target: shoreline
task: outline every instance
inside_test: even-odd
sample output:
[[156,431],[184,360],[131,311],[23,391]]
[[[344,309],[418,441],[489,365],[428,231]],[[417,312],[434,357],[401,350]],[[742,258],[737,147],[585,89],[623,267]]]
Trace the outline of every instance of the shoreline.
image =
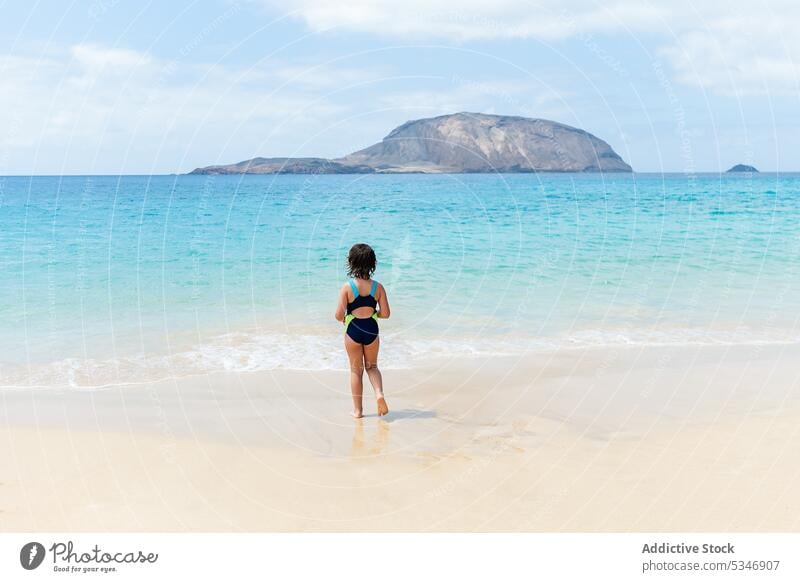
[[798,531],[800,470],[791,462],[800,452],[800,388],[794,376],[799,347],[741,346],[573,350],[525,357],[441,360],[419,368],[384,372],[391,414],[386,420],[376,418],[372,401],[365,400],[366,419],[351,420],[346,374],[333,371],[231,373],[100,390],[24,390],[3,392],[3,426],[0,430],[0,509],[4,531],[716,531]]
[[[193,338],[177,334],[166,342],[169,348],[130,352],[115,347],[115,353],[88,355],[69,354],[52,361],[5,362],[0,373],[0,390],[54,389],[59,390],[100,390],[121,386],[140,386],[167,381],[181,381],[228,373],[308,373],[343,372],[348,368],[338,329],[331,326],[309,326],[301,329],[251,327]],[[381,365],[384,370],[413,370],[452,360],[546,358],[560,354],[616,352],[624,351],[720,349],[743,350],[800,350],[800,339],[791,328],[764,331],[741,327],[721,328],[711,330],[676,327],[654,327],[642,329],[622,326],[603,329],[577,329],[568,334],[553,334],[527,337],[514,333],[438,337],[418,336],[409,339],[405,333],[384,333]],[[84,352],[92,352],[84,345]]]

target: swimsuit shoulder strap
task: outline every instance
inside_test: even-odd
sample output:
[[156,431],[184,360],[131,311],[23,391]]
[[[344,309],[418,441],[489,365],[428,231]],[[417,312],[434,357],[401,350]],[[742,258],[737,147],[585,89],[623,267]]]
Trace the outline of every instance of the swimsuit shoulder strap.
[[352,278],[349,282],[351,289],[352,290],[354,295],[354,299],[358,297],[359,296],[359,292],[354,280]]
[[370,291],[370,295],[374,298],[375,298],[375,294],[377,289],[377,286],[378,284],[376,280],[373,280],[372,286]]

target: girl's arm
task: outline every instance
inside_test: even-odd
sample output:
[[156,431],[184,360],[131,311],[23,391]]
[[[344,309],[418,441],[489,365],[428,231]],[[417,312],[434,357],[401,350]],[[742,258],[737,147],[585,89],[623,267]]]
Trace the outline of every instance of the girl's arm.
[[392,313],[390,308],[386,291],[383,285],[379,283],[377,295],[378,295],[378,302],[379,306],[378,317],[382,319],[388,319]]
[[335,312],[334,316],[337,321],[342,322],[344,319],[348,297],[347,296],[347,285],[343,285],[340,290],[338,302]]

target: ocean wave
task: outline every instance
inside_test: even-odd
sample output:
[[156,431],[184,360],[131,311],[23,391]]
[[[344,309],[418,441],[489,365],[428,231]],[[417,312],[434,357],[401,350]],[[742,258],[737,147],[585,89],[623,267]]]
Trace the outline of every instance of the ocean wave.
[[[223,334],[209,341],[167,354],[136,354],[104,359],[70,358],[31,366],[3,365],[0,369],[0,389],[48,388],[93,389],[174,379],[224,372],[243,373],[277,370],[346,371],[347,363],[340,335],[294,334],[254,331]],[[411,340],[389,334],[382,335],[381,368],[386,369],[410,369],[433,358],[463,358],[521,356],[552,351],[598,347],[676,346],[710,346],[800,343],[800,336],[794,330],[757,330],[745,328],[711,330],[695,328],[655,329],[585,329],[548,337],[527,338],[516,335],[474,338],[464,337],[421,338]]]

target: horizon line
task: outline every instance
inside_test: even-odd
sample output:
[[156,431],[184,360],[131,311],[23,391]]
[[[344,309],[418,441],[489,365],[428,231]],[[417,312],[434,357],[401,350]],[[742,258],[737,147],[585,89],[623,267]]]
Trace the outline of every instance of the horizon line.
[[742,171],[732,172],[728,170],[712,170],[692,171],[670,170],[652,170],[623,172],[603,171],[583,172],[540,171],[520,172],[407,172],[388,173],[376,172],[367,174],[347,173],[336,174],[304,173],[240,173],[218,174],[191,174],[191,172],[177,173],[127,173],[121,174],[107,173],[89,174],[85,173],[65,174],[0,174],[0,179],[7,178],[31,178],[48,177],[52,178],[81,177],[155,177],[210,176],[218,177],[237,176],[266,176],[270,177],[281,176],[334,176],[361,175],[380,176],[384,175],[396,177],[400,175],[410,176],[465,175],[479,176],[484,175],[535,175],[539,174],[554,175],[574,174],[587,176],[594,175],[666,174],[693,175],[720,174],[733,174],[737,175],[748,174],[783,174],[800,173],[800,169],[794,170],[759,170],[755,172]]

